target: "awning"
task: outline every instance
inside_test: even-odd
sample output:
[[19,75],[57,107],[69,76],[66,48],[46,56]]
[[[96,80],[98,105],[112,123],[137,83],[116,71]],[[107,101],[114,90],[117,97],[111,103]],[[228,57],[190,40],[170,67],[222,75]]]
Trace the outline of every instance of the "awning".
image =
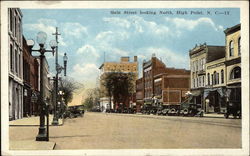
[[219,96],[223,97],[227,96],[226,90],[222,88],[206,88],[208,89],[204,89],[204,94],[203,95],[204,99],[208,96],[211,91],[216,91],[221,95]]
[[197,90],[195,91],[191,91],[191,95],[193,96],[197,96],[201,95],[201,90]]

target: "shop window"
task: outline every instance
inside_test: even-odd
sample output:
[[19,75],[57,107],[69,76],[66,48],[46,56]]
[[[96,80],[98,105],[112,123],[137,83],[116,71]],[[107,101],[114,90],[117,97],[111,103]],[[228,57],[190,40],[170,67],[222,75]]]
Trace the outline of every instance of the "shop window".
[[233,56],[234,50],[234,45],[233,41],[230,41],[229,46],[229,56]]
[[240,67],[236,67],[231,71],[230,78],[230,79],[234,79],[241,78],[241,68]]

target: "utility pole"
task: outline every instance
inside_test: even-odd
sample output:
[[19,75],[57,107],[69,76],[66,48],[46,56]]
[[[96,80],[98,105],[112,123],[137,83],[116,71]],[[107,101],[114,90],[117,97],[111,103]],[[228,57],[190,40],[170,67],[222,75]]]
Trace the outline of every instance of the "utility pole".
[[58,110],[59,106],[58,108],[58,66],[59,68],[58,59],[58,35],[62,35],[58,33],[58,27],[56,27],[56,32],[51,35],[55,35],[57,44],[56,48],[55,63],[56,74],[55,81],[55,102],[54,115],[52,123],[52,125],[58,125],[58,119],[59,117],[58,114],[59,116],[58,112],[59,114]]

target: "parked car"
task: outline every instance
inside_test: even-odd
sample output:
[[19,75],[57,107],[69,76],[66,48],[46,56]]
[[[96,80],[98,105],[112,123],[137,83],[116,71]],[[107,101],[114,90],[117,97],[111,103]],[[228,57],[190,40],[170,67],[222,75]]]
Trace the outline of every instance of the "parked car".
[[204,111],[201,107],[201,104],[196,104],[188,102],[184,102],[180,104],[182,105],[181,106],[180,115],[185,116],[198,116],[203,117],[204,113]]
[[163,107],[158,107],[156,114],[158,115],[162,115]]
[[169,109],[167,114],[170,116],[178,116],[180,113],[180,104],[171,104],[173,105],[169,105]]
[[83,117],[84,113],[84,110],[82,105],[78,105],[80,106],[69,106],[68,109],[70,112],[71,113],[70,116],[75,118],[78,117]]
[[150,114],[151,112],[151,108],[152,106],[148,104],[146,105],[144,105],[142,109],[142,113],[145,114]]
[[162,109],[162,115],[168,115],[169,109],[170,108],[169,105],[164,105]]
[[225,118],[229,118],[230,115],[233,115],[234,118],[238,118],[237,117],[241,118],[241,110],[240,103],[235,102],[231,101],[233,102],[227,102],[226,107],[226,113],[224,114]]

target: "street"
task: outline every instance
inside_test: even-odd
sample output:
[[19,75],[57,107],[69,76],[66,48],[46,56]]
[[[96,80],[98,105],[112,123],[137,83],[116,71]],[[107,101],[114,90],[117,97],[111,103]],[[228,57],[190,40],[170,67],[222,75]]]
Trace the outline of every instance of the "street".
[[[237,119],[209,118],[187,117],[159,116],[150,115],[118,114],[111,114],[87,112],[83,117],[70,119],[66,119],[63,126],[50,126],[50,141],[56,142],[55,150],[72,149],[151,149],[189,148],[241,148],[241,120]],[[38,126],[28,127],[10,127],[10,140],[30,140],[34,139],[38,131]]]

